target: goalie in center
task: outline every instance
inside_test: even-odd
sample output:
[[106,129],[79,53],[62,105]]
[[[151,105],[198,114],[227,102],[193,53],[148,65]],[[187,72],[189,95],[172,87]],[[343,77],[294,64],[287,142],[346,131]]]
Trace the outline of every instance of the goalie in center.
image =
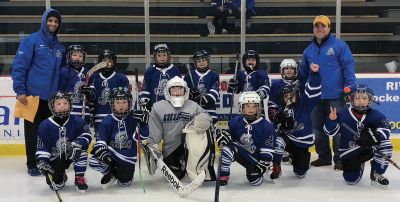
[[[206,175],[205,180],[215,180],[215,172],[213,166],[215,149],[213,136],[211,130],[212,118],[206,113],[204,109],[195,102],[188,100],[189,90],[186,83],[182,78],[176,76],[168,81],[164,89],[164,94],[166,99],[155,103],[151,112],[149,122],[149,138],[143,143],[149,145],[155,148],[159,148],[158,145],[163,140],[162,154],[164,163],[168,166],[178,179],[182,179],[187,174],[192,181],[205,170]],[[156,161],[146,148],[145,153],[150,175],[154,174],[157,167]]]

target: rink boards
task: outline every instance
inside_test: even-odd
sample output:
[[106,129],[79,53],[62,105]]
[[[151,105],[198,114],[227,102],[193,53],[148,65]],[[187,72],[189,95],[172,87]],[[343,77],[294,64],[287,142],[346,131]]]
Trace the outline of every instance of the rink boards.
[[[357,74],[357,83],[364,83],[369,85],[373,90],[375,95],[374,99],[381,104],[374,104],[374,108],[378,109],[385,114],[389,121],[392,131],[391,139],[395,150],[400,150],[400,78],[400,74],[378,74]],[[14,117],[15,95],[12,89],[12,81],[10,77],[0,77],[0,156],[8,156],[25,155],[24,142],[23,120]],[[233,77],[231,75],[221,75],[220,78],[220,99],[219,108],[216,109],[219,115],[218,131],[227,127],[226,120],[229,116],[230,109],[232,102],[232,94],[227,93],[228,80]],[[237,105],[238,95],[234,95],[234,100],[233,113],[237,113],[238,111]],[[128,76],[131,84],[135,85],[134,76]],[[280,78],[280,75],[270,75],[272,80]],[[140,76],[139,78],[140,82],[144,78]],[[136,96],[135,91],[133,93],[134,99]]]

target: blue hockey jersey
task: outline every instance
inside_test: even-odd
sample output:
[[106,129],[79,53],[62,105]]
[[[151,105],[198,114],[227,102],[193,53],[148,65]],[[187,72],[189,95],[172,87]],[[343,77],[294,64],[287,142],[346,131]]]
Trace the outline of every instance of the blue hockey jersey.
[[127,77],[123,74],[114,72],[106,79],[101,72],[93,75],[90,79],[90,85],[96,89],[96,100],[94,104],[94,112],[95,126],[99,124],[105,116],[111,114],[111,107],[109,103],[109,96],[113,88],[120,87],[125,87],[129,89],[129,81]]
[[167,82],[167,81],[176,76],[181,77],[181,74],[179,68],[172,64],[171,64],[167,67],[162,69],[157,67],[153,65],[146,70],[143,81],[142,90],[140,93],[140,98],[142,102],[150,102],[151,106],[155,103],[155,102],[160,101],[165,99],[164,94],[164,88]]
[[[82,68],[80,72],[74,69],[67,66],[61,69],[61,73],[60,74],[58,90],[72,94],[72,108],[71,115],[77,115],[82,117],[83,95],[80,91],[81,87],[85,85],[85,77],[88,70],[86,68]],[[90,117],[89,108],[89,104],[87,101],[85,104],[85,121],[89,121],[89,115]]]
[[256,120],[250,124],[241,116],[237,116],[228,122],[230,134],[233,142],[239,145],[244,148],[256,158],[268,161],[272,161],[272,155],[274,152],[274,147],[276,134],[272,124],[261,117]]
[[[360,146],[356,145],[355,142],[358,138],[361,131],[364,127],[376,129],[379,135],[380,141],[389,140],[390,136],[390,127],[387,119],[384,114],[375,109],[371,109],[368,113],[363,115],[360,120],[355,117],[350,108],[345,108],[337,113],[337,119],[333,121],[328,118],[324,126],[324,130],[327,135],[333,136],[340,132],[340,145],[339,150],[341,154],[341,158],[344,159],[349,158],[357,153],[358,150],[360,150]],[[346,126],[352,129],[350,131]],[[390,144],[390,140],[386,143]]]
[[[109,115],[103,119],[99,126],[99,132],[96,141],[94,145],[94,149],[108,148],[114,161],[118,162],[118,163],[127,165],[131,164],[135,165],[137,157],[137,129],[138,121],[134,119],[132,113],[127,116],[121,120],[116,117],[112,114]],[[147,139],[149,133],[147,125],[140,127],[140,140]]]
[[37,161],[43,160],[48,162],[49,161],[58,158],[66,158],[67,151],[67,143],[77,140],[80,145],[82,145],[82,150],[87,150],[92,138],[89,129],[89,127],[81,117],[77,116],[70,116],[68,120],[61,126],[54,121],[52,117],[49,118],[40,123],[37,134],[38,136],[37,148],[36,157]]
[[[264,95],[269,95],[270,91],[270,81],[266,71],[261,70],[257,70],[252,72],[249,74],[245,71],[242,70],[237,73],[238,87],[237,93],[245,92],[250,91],[264,91]],[[228,88],[228,92],[232,93],[232,89]]]
[[216,105],[206,105],[204,108],[213,119],[214,122],[218,120],[216,109],[217,106],[219,106],[219,101],[220,97],[219,90],[219,76],[216,72],[209,70],[204,73],[201,73],[196,70],[191,70],[191,74],[193,79],[193,84],[190,77],[187,73],[184,78],[184,79],[187,83],[189,89],[198,89],[201,95],[205,95],[210,97],[214,100],[215,104]]

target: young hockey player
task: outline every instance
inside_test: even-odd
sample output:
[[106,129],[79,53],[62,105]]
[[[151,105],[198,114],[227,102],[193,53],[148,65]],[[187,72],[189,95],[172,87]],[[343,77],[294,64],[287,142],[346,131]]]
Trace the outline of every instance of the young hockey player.
[[94,102],[94,108],[93,112],[94,116],[94,127],[97,135],[98,126],[101,122],[107,115],[111,114],[111,107],[108,101],[108,99],[112,89],[119,87],[129,88],[129,79],[123,74],[115,72],[117,61],[117,57],[112,51],[108,50],[104,50],[103,53],[98,56],[98,63],[106,61],[108,65],[106,68],[101,69],[99,73],[94,74],[90,79],[90,86],[93,86],[96,92],[96,96]]
[[140,111],[132,111],[132,96],[127,88],[118,87],[114,89],[110,97],[110,101],[112,113],[104,118],[99,126],[99,130],[95,145],[93,147],[92,156],[90,159],[90,166],[97,171],[99,171],[104,175],[101,180],[102,187],[105,189],[112,185],[117,180],[119,185],[125,187],[131,184],[134,174],[137,157],[137,140],[138,130],[140,130],[140,139],[145,139],[148,135],[147,121],[149,116],[148,112]]
[[46,177],[46,181],[52,190],[59,190],[63,188],[67,179],[66,170],[74,162],[75,178],[75,185],[78,191],[83,192],[88,188],[84,174],[86,170],[87,160],[87,152],[88,146],[91,141],[91,135],[89,129],[83,119],[79,116],[69,116],[72,108],[72,100],[66,93],[58,91],[53,95],[49,101],[49,106],[52,116],[41,123],[38,130],[38,140],[36,156],[37,162],[37,166]]
[[175,76],[181,76],[180,69],[170,62],[171,54],[170,50],[166,44],[155,44],[153,51],[153,55],[154,63],[146,71],[144,75],[142,90],[140,93],[141,105],[146,107],[146,109],[150,111],[152,106],[155,102],[160,101],[165,99],[164,94],[164,87],[169,80]]
[[299,86],[290,83],[281,89],[279,105],[282,106],[277,113],[272,116],[272,119],[277,129],[276,147],[275,147],[273,171],[270,176],[271,179],[277,179],[281,174],[280,162],[285,151],[288,152],[292,159],[293,171],[297,177],[304,177],[309,168],[310,160],[310,156],[309,147],[313,146],[315,138],[312,127],[312,122],[310,116],[311,112],[319,100],[320,96],[321,81],[318,68],[312,68],[308,81],[305,85],[305,90],[301,91]]
[[217,138],[218,144],[220,145],[222,158],[220,170],[220,185],[223,186],[227,185],[230,174],[230,167],[233,161],[237,162],[241,165],[246,168],[246,176],[251,185],[257,186],[263,183],[263,175],[272,164],[272,159],[274,151],[275,131],[272,124],[261,117],[261,100],[259,95],[253,91],[246,92],[243,92],[239,99],[239,110],[240,114],[228,122],[229,130],[221,132]]
[[59,81],[58,90],[72,94],[72,108],[71,115],[76,115],[80,116],[84,118],[86,122],[89,122],[90,117],[88,101],[85,105],[85,115],[82,114],[83,98],[85,93],[87,100],[93,101],[95,96],[95,92],[93,88],[86,87],[85,80],[85,76],[88,70],[84,67],[85,63],[86,53],[81,45],[71,45],[68,49],[66,56],[67,62],[67,67],[61,69],[60,77]]
[[202,108],[206,110],[213,119],[214,124],[218,119],[216,111],[216,107],[219,103],[219,74],[211,70],[209,66],[210,60],[210,56],[205,50],[201,50],[196,52],[193,56],[193,62],[196,69],[189,72],[185,75],[184,79],[188,85],[190,90],[189,95],[189,99],[199,104]]
[[372,185],[382,188],[387,188],[389,184],[389,180],[383,176],[389,164],[387,158],[391,158],[392,152],[392,145],[389,139],[390,135],[390,127],[384,114],[377,110],[371,108],[373,100],[373,92],[366,84],[358,84],[353,90],[350,95],[351,101],[351,106],[336,113],[336,108],[331,107],[331,112],[324,126],[324,131],[331,136],[341,133],[340,152],[341,150],[340,158],[342,162],[343,174],[344,180],[350,185],[357,184],[361,179],[363,174],[365,162],[373,158],[370,162],[371,166],[370,178]]
[[[162,153],[164,163],[168,166],[178,179],[183,178],[187,172],[189,177],[192,181],[201,172],[205,169],[206,173],[206,180],[215,180],[215,173],[213,167],[214,157],[211,148],[214,147],[213,137],[209,130],[213,119],[196,103],[188,99],[189,95],[189,90],[186,83],[182,78],[176,76],[168,81],[165,87],[164,92],[166,100],[160,101],[155,103],[150,115],[149,126],[150,134],[148,139],[144,144],[150,145],[154,148],[158,148],[158,144],[163,140],[163,148]],[[148,160],[149,170],[150,174],[154,174],[156,167],[149,162],[153,162],[148,151],[144,151]],[[184,134],[183,129],[191,123],[197,132],[196,134]],[[195,137],[203,137],[201,142],[192,141]],[[196,148],[204,148],[201,152]],[[192,151],[190,148],[194,148]]]

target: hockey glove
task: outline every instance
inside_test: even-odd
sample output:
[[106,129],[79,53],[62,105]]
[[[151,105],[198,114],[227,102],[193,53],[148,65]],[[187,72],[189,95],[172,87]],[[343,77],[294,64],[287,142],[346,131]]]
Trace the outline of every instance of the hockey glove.
[[204,108],[207,106],[211,106],[215,105],[215,101],[208,95],[205,95],[201,97],[200,102],[200,106]]
[[221,132],[217,134],[217,142],[220,147],[222,146],[220,145],[226,145],[230,143],[232,141],[231,136],[229,132],[230,131],[222,130],[221,131]]
[[100,150],[95,150],[93,156],[101,162],[105,164],[110,165],[112,164],[112,160],[111,155],[108,151],[107,149],[98,149]]
[[291,116],[286,112],[277,112],[275,116],[273,121],[279,125],[280,129],[285,130],[290,130],[294,128],[294,121],[295,123],[293,116]]
[[201,95],[198,89],[190,89],[189,95],[189,99],[197,103],[200,101]]
[[234,92],[236,92],[236,91],[238,87],[239,82],[236,80],[232,78],[232,79],[229,80],[228,87],[230,89]]
[[256,165],[257,168],[260,173],[263,174],[272,166],[272,163],[269,161],[259,160]]
[[80,90],[81,90],[81,93],[85,95],[87,100],[91,102],[93,102],[95,99],[96,95],[96,91],[94,87],[95,86],[85,86],[83,85]]
[[263,90],[257,90],[256,92],[260,97],[261,100],[265,99],[267,95],[265,91]]
[[42,174],[46,176],[48,174],[54,175],[54,170],[51,165],[47,162],[43,160],[41,160],[37,162],[36,166],[38,167]]
[[143,124],[147,124],[149,119],[149,111],[135,110],[132,112],[134,119],[135,119],[139,121],[140,121],[141,126]]
[[77,142],[73,141],[75,142],[66,143],[68,144],[67,147],[67,158],[73,161],[75,161],[79,159],[81,155],[82,151],[82,145],[81,145]]
[[360,136],[356,141],[356,144],[362,147],[370,147],[376,145],[380,143],[379,136],[376,130],[374,130],[370,128],[365,128],[361,131]]
[[140,105],[140,109],[143,111],[149,111],[151,110],[151,106],[149,101],[147,100],[143,100],[138,104]]

